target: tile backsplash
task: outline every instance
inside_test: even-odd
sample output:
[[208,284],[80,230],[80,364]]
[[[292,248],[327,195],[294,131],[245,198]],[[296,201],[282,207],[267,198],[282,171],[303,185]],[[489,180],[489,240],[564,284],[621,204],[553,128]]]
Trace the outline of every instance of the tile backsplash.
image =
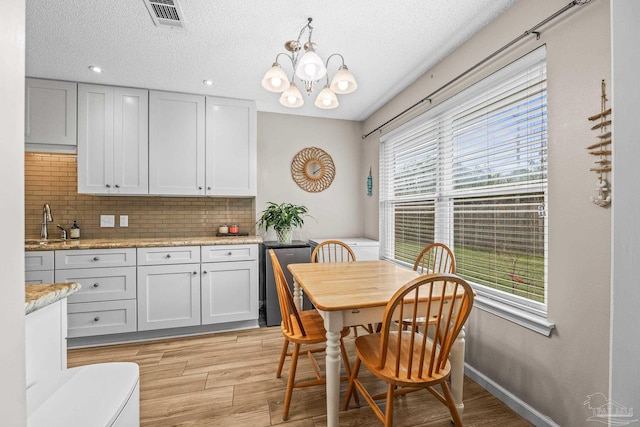
[[[77,156],[72,154],[34,153],[25,152],[25,238],[39,238],[42,220],[42,208],[44,203],[49,203],[54,221],[48,225],[50,238],[57,238],[60,234],[57,223],[68,230],[76,219],[81,230],[81,238],[121,238],[214,236],[219,226],[225,224],[238,224],[240,232],[255,233],[255,198],[168,197],[148,196],[96,196],[77,193]],[[115,215],[115,228],[100,228],[100,214],[105,215]],[[128,215],[128,227],[119,227],[119,215]]]

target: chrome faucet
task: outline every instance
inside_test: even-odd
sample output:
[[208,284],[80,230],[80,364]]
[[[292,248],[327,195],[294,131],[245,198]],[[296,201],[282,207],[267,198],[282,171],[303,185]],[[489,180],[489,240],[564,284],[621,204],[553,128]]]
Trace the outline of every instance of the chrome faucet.
[[41,225],[41,239],[48,239],[48,231],[47,222],[52,222],[53,220],[50,207],[48,203],[45,203],[43,206],[42,227]]

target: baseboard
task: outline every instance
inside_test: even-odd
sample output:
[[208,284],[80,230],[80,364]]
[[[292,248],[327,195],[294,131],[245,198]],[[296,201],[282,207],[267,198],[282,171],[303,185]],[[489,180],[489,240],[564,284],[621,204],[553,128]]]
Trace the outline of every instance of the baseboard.
[[520,416],[533,424],[537,427],[560,427],[555,422],[535,409],[519,398],[468,364],[465,364],[465,374],[471,379],[497,398],[505,404]]
[[259,328],[258,320],[252,320],[215,324],[153,330],[126,333],[67,338],[67,349],[75,348],[94,347],[145,341],[167,339],[199,335],[213,333]]

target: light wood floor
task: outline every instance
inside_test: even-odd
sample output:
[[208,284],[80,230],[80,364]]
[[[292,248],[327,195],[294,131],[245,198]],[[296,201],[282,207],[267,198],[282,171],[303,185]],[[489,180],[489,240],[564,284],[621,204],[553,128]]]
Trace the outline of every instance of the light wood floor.
[[[282,424],[294,427],[326,427],[324,386],[294,389],[289,421],[282,422],[282,411],[288,368],[287,362],[281,379],[275,378],[275,372],[283,340],[278,326],[244,331],[222,333],[158,341],[68,350],[68,367],[102,362],[121,361],[137,362],[140,367],[141,426],[225,426],[264,427]],[[471,380],[465,377],[463,422],[468,426],[515,427],[531,425]],[[398,427],[451,427],[447,409],[425,390],[399,398],[395,403],[394,424]],[[364,400],[361,408],[354,408],[340,413],[340,426],[382,426]],[[310,362],[301,356],[298,371],[298,378],[312,377]],[[363,367],[359,375],[376,388],[378,382]],[[324,368],[324,352],[316,356],[320,366]],[[353,350],[353,337],[347,337],[346,342],[348,349]]]

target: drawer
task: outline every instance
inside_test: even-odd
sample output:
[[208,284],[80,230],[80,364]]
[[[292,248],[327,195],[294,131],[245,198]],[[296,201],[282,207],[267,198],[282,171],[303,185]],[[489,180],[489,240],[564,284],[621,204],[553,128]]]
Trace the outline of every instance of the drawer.
[[56,282],[76,282],[81,285],[81,289],[76,293],[68,297],[68,303],[74,303],[103,301],[127,299],[136,299],[136,267],[107,267],[96,269],[79,269],[57,270],[55,274],[55,278]]
[[85,303],[75,303],[67,305],[68,332],[68,338],[100,335],[120,333],[133,332],[137,331],[136,304],[135,300],[123,300],[116,301]]
[[31,251],[29,252],[25,252],[25,271],[30,271],[53,270],[54,268],[54,251]]
[[115,267],[136,266],[136,252],[135,248],[124,248],[122,249],[101,249],[79,250],[63,250],[55,251],[55,259],[56,271],[63,269],[86,268]]
[[162,265],[175,264],[196,263],[200,262],[200,246],[181,246],[179,247],[163,247],[141,248],[137,248],[138,256],[138,265]]
[[248,245],[224,245],[202,246],[202,262],[217,262],[238,261],[257,260],[258,245],[252,244]]
[[47,271],[29,271],[25,272],[25,284],[49,284],[54,283],[54,273],[52,269]]

